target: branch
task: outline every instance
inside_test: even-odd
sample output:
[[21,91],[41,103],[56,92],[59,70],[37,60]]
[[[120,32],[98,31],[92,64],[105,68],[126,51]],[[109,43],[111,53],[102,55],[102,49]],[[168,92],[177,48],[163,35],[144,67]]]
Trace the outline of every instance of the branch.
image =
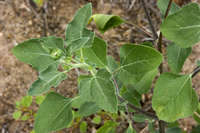
[[200,66],[199,66],[197,67],[196,67],[192,73],[192,78],[196,76],[200,71]]
[[157,40],[158,36],[156,32],[155,27],[153,25],[151,17],[147,9],[146,4],[144,0],[141,0],[142,4],[143,7],[147,18],[152,32],[154,41]]

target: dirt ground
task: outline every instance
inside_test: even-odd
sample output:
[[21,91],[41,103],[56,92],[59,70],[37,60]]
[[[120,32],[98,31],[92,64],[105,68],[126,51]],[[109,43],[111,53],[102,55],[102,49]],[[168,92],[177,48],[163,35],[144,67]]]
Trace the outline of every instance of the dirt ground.
[[[10,51],[16,44],[28,39],[40,37],[46,35],[53,35],[65,38],[64,37],[64,32],[67,24],[72,18],[76,10],[88,2],[92,2],[94,8],[93,13],[102,13],[119,15],[131,23],[135,24],[146,29],[150,32],[144,12],[140,4],[137,0],[133,6],[125,0],[113,0],[113,2],[106,0],[58,0],[49,0],[46,9],[46,19],[41,10],[35,8],[28,3],[28,0],[0,0],[0,133],[28,133],[33,127],[33,122],[28,122],[16,121],[12,118],[12,114],[15,110],[15,102],[25,95],[32,82],[37,79],[37,72],[27,65],[17,60]],[[102,37],[108,42],[110,50],[109,49],[109,54],[113,55],[117,58],[118,57],[117,53],[119,46],[126,42],[135,42],[139,43],[149,39],[148,37],[134,26],[129,24],[123,24],[118,28],[111,30],[103,35],[97,34]],[[76,85],[77,87],[76,78],[77,78],[76,73],[72,71],[68,76],[68,80],[64,81],[55,91],[62,93],[65,96],[69,96],[71,97],[76,94]],[[195,67],[196,61],[200,59],[200,45],[197,45],[193,48],[192,53],[185,63],[183,73],[190,73]],[[148,5],[154,24],[158,30],[160,23],[160,16],[159,11],[156,6],[156,0],[148,0]],[[180,121],[183,129],[189,131],[196,123],[189,118]],[[193,79],[194,87],[200,96],[200,74]],[[91,27],[94,28],[93,24]]]

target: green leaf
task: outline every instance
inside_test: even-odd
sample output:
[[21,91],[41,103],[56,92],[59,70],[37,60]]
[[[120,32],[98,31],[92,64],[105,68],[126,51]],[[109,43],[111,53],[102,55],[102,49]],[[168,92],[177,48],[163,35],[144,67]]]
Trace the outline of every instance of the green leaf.
[[33,130],[29,133],[35,133],[35,131]]
[[116,61],[115,60],[112,56],[107,56],[107,66],[110,72],[114,72],[119,66],[119,63]]
[[196,3],[192,3],[185,6],[179,10],[175,13],[167,17],[164,21],[161,26],[161,31],[165,37],[181,47],[188,48],[186,47],[190,47],[200,41],[200,37],[199,39],[200,33],[200,17],[199,19],[200,10],[199,5]]
[[198,124],[200,124],[200,104],[199,102],[197,110],[196,111],[195,113],[194,111],[193,118]]
[[55,63],[55,61],[50,55],[43,47],[42,44],[43,44],[40,39],[33,39],[26,41],[17,45],[17,46],[12,49],[13,54],[21,61],[31,65],[36,69],[41,72],[42,71],[46,69],[47,69],[48,66],[54,63]]
[[113,84],[111,80],[110,79],[110,74],[104,69],[100,69],[95,76],[91,78],[86,78],[80,81],[80,83],[79,90],[80,90],[79,94],[80,96],[83,100],[92,102],[96,103],[98,107],[105,110],[105,111],[112,112],[116,112],[117,110],[117,98],[115,94],[115,89]]
[[81,116],[88,116],[96,113],[101,110],[100,109],[96,104],[97,103],[91,102],[87,102],[83,103],[80,107],[79,111],[78,111]]
[[32,103],[32,96],[24,96],[20,101],[20,105],[24,107],[30,107],[30,106]]
[[[158,69],[154,69],[154,70],[147,72],[141,79],[138,83],[134,84],[133,85],[136,90],[141,94],[147,93],[151,88],[152,84],[153,81],[155,77],[158,73]],[[129,84],[131,84],[130,82]]]
[[114,27],[116,27],[125,22],[124,21],[124,20],[119,17],[120,16],[110,15],[100,14],[96,14],[92,16],[90,20],[91,22],[92,20],[92,18],[97,26],[98,30],[102,33],[103,33],[108,30]]
[[191,82],[191,76],[189,75],[178,75],[170,73],[164,73],[159,77],[155,85],[155,87],[152,100],[152,106],[160,120],[163,120],[168,122],[172,122],[181,118],[184,118],[192,115],[195,110],[197,109],[198,103],[198,98],[196,92],[193,90]]
[[87,4],[83,7],[78,10],[75,15],[72,21],[67,25],[66,34],[66,41],[69,40],[73,40],[81,37],[82,30],[86,27],[90,18],[92,14],[92,6],[90,2],[89,4]]
[[87,131],[87,122],[84,121],[80,123],[80,132],[82,133],[86,133]]
[[173,128],[168,128],[166,132],[167,133],[182,133],[182,132],[181,128],[175,127]]
[[66,79],[67,77],[65,73],[64,72],[60,72],[56,70],[54,65],[50,65],[52,66],[49,66],[46,70],[41,72],[38,80],[35,81],[30,88],[28,92],[29,95],[34,96],[39,95],[48,91],[49,91],[49,90],[52,86],[57,87],[60,83],[62,81]]
[[125,132],[126,133],[136,133],[136,132],[133,128],[130,122],[129,125],[129,126]]
[[91,3],[90,3],[81,8],[76,12],[75,16],[71,22],[67,25],[66,34],[66,38],[67,46],[69,50],[71,53],[76,51],[83,47],[91,47],[94,39],[95,33],[91,31],[86,29],[86,27],[90,18],[92,14],[92,7]]
[[25,121],[29,119],[31,117],[26,114],[24,114],[21,118],[22,121]]
[[101,122],[101,117],[99,116],[95,116],[92,121],[92,123],[96,124],[100,124]]
[[[168,4],[170,0],[158,0],[157,3],[157,5],[160,10],[162,17],[164,18],[165,13],[167,9]],[[180,7],[175,3],[173,1],[168,15],[170,15],[174,13],[180,9]]]
[[49,48],[50,51],[54,49],[58,49],[62,51],[64,53],[66,53],[66,51],[64,47],[64,40],[61,38],[60,38],[53,36],[47,36],[49,37],[44,37],[40,39],[41,43],[44,49],[44,47],[48,48],[45,50],[48,50]]
[[35,98],[37,104],[39,105],[44,101],[45,97],[46,96],[41,95],[40,96],[36,96],[36,100]]
[[86,62],[90,63],[94,63],[95,64],[99,67],[105,67],[107,64],[107,58],[106,60],[107,56],[106,58],[107,52],[107,45],[105,41],[97,37],[95,37],[93,42],[92,47],[88,48],[84,48],[83,51],[83,57],[85,58]]
[[141,45],[142,45],[154,48],[154,46],[152,42],[147,41],[140,44]]
[[150,118],[142,114],[137,114],[137,113],[133,115],[133,120],[136,122],[140,122],[138,123],[145,122],[147,120],[152,120]]
[[192,129],[191,133],[199,133],[200,131],[200,125],[198,125],[198,126]]
[[171,128],[175,127],[179,127],[179,125],[178,121],[174,121],[176,122],[168,123],[167,127]]
[[[118,124],[116,122],[108,120],[108,121],[105,121],[104,125],[98,129],[96,133],[115,133],[115,129],[117,127]],[[114,130],[113,129],[114,129]],[[113,132],[114,131],[114,132]]]
[[70,42],[68,42],[68,46],[69,52],[73,53],[74,52],[80,49],[81,48],[88,47],[92,46],[92,43],[94,39],[94,35],[95,37],[94,33],[91,33],[90,36],[86,37],[81,37]]
[[200,60],[197,61],[197,66],[200,66]]
[[13,113],[13,117],[16,121],[17,120],[21,117],[22,113],[21,111],[16,111]]
[[153,122],[149,121],[148,123],[148,127],[149,133],[156,133],[156,130],[154,126],[156,124]]
[[82,36],[84,37],[88,37],[89,39],[86,44],[83,44],[85,45],[81,47],[87,48],[92,46],[93,44],[93,42],[95,38],[95,32],[93,32],[85,28],[83,31]]
[[130,83],[134,84],[140,81],[145,74],[150,71],[154,70],[159,66],[162,61],[162,56],[159,52],[152,48],[147,46],[140,45],[136,45],[126,44],[127,45],[123,45],[120,50],[120,61],[121,65],[119,69],[118,67],[119,74],[121,81],[127,83],[127,81],[132,82]]
[[72,99],[68,98],[66,98],[56,93],[52,93],[49,93],[43,103],[41,104],[36,117],[34,127],[36,133],[48,133],[52,131],[56,131],[64,128],[71,122],[73,117],[72,113],[71,104]]
[[37,5],[37,6],[41,7],[43,5],[44,1],[45,0],[33,0]]
[[20,109],[21,104],[20,101],[16,101],[15,105],[16,109]]
[[138,107],[142,106],[140,105],[141,95],[132,87],[128,86],[127,88],[125,87],[121,88],[120,90],[120,94],[124,99],[128,101],[132,104]]
[[191,48],[182,48],[174,44],[170,44],[169,46],[168,44],[167,51],[167,57],[168,63],[170,68],[173,73],[178,73],[180,72],[185,61],[190,54],[192,50]]

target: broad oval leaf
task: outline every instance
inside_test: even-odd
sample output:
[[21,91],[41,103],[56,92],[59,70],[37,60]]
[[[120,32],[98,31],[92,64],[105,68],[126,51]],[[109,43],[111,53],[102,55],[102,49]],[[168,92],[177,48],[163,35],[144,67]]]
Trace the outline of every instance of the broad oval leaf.
[[192,49],[190,48],[182,48],[174,44],[170,44],[169,46],[168,44],[167,51],[167,56],[168,64],[172,72],[177,73],[179,73],[180,72],[185,61],[191,52]]
[[36,116],[34,127],[36,133],[48,133],[54,131],[60,130],[67,127],[67,125],[71,122],[73,117],[72,113],[71,104],[72,99],[68,98],[66,98],[56,93],[52,92],[50,93],[49,93],[42,104],[41,104]]
[[185,47],[190,47],[200,41],[200,18],[199,16],[200,12],[200,8],[198,4],[196,3],[191,3],[180,9],[180,10],[173,14],[168,16],[164,21],[161,26],[161,31],[165,37],[181,47],[187,48]]
[[191,76],[189,75],[178,75],[170,73],[164,73],[159,77],[155,85],[155,87],[152,100],[152,106],[160,120],[163,120],[168,122],[172,122],[181,118],[187,117],[193,114],[193,112],[197,109],[198,103],[198,98],[196,92],[193,90],[191,82]]
[[93,42],[92,47],[88,48],[84,48],[83,51],[83,57],[85,58],[86,62],[95,64],[96,65],[99,67],[105,67],[107,64],[107,56],[106,58],[107,52],[107,45],[105,41],[97,37],[96,36]]
[[27,41],[26,41],[17,45],[17,46],[12,49],[13,54],[21,61],[31,65],[34,66],[32,67],[38,70],[38,71],[42,71],[46,69],[49,65],[53,64],[55,61],[47,51],[43,48],[42,43],[40,39],[32,39]]
[[105,110],[105,111],[112,112],[116,112],[117,110],[117,98],[115,93],[115,89],[113,84],[109,77],[110,75],[106,70],[102,69],[103,70],[99,70],[97,74],[94,77],[90,78],[86,78],[80,81],[80,87],[79,85],[80,93],[79,91],[80,98],[81,96],[83,100],[92,102],[96,103],[98,107]]
[[116,27],[123,23],[125,21],[118,16],[112,15],[98,14],[96,14],[92,16],[90,20],[91,22],[92,20],[92,18],[97,26],[98,30],[102,33],[103,33],[108,30],[114,27]]
[[155,69],[159,66],[162,61],[163,57],[162,56],[159,52],[152,48],[147,46],[141,45],[125,44],[127,45],[122,46],[120,50],[120,60],[121,66],[115,71],[119,71],[119,75],[122,82],[132,81],[132,84],[136,83],[142,79],[142,78],[146,73]]
[[57,71],[54,65],[49,66],[46,70],[45,70],[41,72],[39,77],[38,80],[35,81],[30,88],[28,92],[28,94],[34,96],[39,95],[48,91],[52,87],[57,87],[60,83],[62,81],[66,79],[67,77],[65,73]]

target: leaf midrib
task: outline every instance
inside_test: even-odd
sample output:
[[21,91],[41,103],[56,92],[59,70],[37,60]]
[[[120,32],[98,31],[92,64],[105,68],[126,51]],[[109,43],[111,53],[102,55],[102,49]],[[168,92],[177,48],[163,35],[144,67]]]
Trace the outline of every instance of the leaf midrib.
[[[52,119],[52,122],[50,123],[50,125],[53,125],[48,127],[54,127],[54,123],[57,117],[58,117],[68,105],[71,104],[71,103],[73,100],[71,99],[69,101],[65,101],[65,99],[63,99],[65,105],[63,106],[62,107],[54,118],[54,119]],[[67,103],[66,105],[65,102]],[[68,102],[68,103],[67,102]]]
[[[181,89],[180,89],[178,93],[173,97],[168,100],[167,104],[163,105],[161,105],[167,107],[169,103],[172,103],[169,101],[175,101],[175,100],[181,92],[182,92],[185,85],[189,79],[190,77],[188,75],[188,79],[187,77],[183,84],[180,88],[183,88]],[[163,108],[158,112],[163,112],[161,111],[165,108]]]

